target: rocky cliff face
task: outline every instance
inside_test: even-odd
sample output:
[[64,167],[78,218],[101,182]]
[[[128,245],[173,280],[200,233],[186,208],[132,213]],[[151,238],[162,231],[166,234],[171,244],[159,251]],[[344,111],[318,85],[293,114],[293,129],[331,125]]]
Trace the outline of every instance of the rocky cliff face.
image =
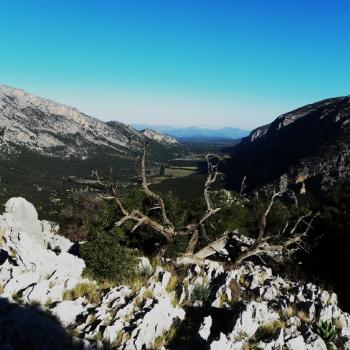
[[165,144],[176,144],[178,143],[176,139],[170,136],[165,135],[155,131],[151,129],[143,129],[145,130],[141,130],[142,134],[146,136],[148,138],[155,141]]
[[[1,154],[8,154],[23,148],[37,152],[44,155],[70,157],[85,157],[102,149],[113,151],[122,154],[136,148],[135,144],[130,143],[130,139],[143,142],[147,137],[133,128],[118,122],[105,123],[80,112],[77,109],[32,95],[22,90],[0,85],[0,140]],[[161,142],[167,142],[166,138]]]
[[254,130],[236,146],[231,149],[232,158],[225,167],[228,175],[228,183],[235,188],[239,188],[243,177],[246,176],[249,191],[259,188],[268,188],[270,184],[283,190],[290,185],[295,186],[299,191],[324,189],[329,187],[336,181],[350,176],[350,97],[338,97],[311,104],[280,116],[272,123]]
[[[72,243],[56,234],[57,228],[55,224],[39,220],[35,208],[23,198],[11,198],[6,205],[5,212],[0,217],[1,244],[0,249],[0,346],[7,349],[118,349],[129,350],[160,349],[185,349],[226,350],[255,348],[270,349],[326,349],[336,340],[338,348],[350,349],[350,315],[339,308],[336,294],[330,293],[315,285],[291,281],[276,275],[267,267],[247,263],[236,269],[229,270],[215,262],[208,261],[202,266],[180,266],[175,262],[168,261],[162,265],[152,266],[146,258],[140,258],[140,272],[144,278],[141,285],[121,285],[114,287],[101,287],[95,281],[81,277],[85,264],[83,260],[71,254]],[[319,329],[320,322],[332,325],[336,337],[330,341]],[[94,290],[94,297],[83,291]]]

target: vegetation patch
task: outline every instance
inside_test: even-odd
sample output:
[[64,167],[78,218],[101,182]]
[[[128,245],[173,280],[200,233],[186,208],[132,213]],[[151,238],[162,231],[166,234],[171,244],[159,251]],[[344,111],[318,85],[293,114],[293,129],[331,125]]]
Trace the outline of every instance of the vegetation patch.
[[208,285],[204,284],[196,284],[193,289],[192,293],[191,294],[191,302],[200,301],[204,304],[205,304],[209,301],[210,293],[210,288]]
[[323,321],[322,321],[317,325],[317,329],[316,330],[318,334],[325,342],[327,346],[328,349],[329,347],[330,349],[332,342],[333,344],[337,337],[337,333],[335,327],[331,322]]
[[100,292],[99,291],[95,283],[82,282],[84,283],[78,283],[73,289],[65,291],[63,297],[64,300],[74,300],[80,297],[85,297],[90,303],[95,304],[99,304],[101,300]]

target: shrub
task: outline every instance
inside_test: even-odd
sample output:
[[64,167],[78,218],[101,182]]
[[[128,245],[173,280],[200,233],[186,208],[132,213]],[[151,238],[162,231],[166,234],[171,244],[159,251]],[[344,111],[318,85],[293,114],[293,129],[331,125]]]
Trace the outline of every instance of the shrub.
[[317,328],[317,332],[321,338],[325,341],[326,345],[328,346],[336,340],[337,334],[334,326],[329,322],[325,321],[321,321],[318,325]]
[[255,342],[259,342],[261,340],[266,339],[276,334],[276,332],[284,327],[284,322],[279,320],[277,320],[263,325],[258,328],[254,336],[254,338]]
[[200,301],[203,303],[207,303],[209,299],[210,295],[210,287],[204,284],[196,284],[191,294],[191,302]]
[[60,231],[66,237],[74,241],[80,241],[93,240],[95,237],[95,231],[107,230],[112,227],[117,218],[117,208],[113,202],[107,202],[98,196],[94,195],[86,195],[84,196],[79,196],[74,205],[63,210],[64,221]]
[[121,230],[119,228],[115,233],[100,232],[93,241],[87,242],[80,247],[80,255],[86,264],[86,272],[98,281],[103,280],[116,281],[120,283],[127,281],[135,275],[136,267],[138,262],[136,250],[123,246],[120,242]]
[[144,297],[150,299],[152,299],[154,297],[153,290],[151,289],[147,289],[144,293]]

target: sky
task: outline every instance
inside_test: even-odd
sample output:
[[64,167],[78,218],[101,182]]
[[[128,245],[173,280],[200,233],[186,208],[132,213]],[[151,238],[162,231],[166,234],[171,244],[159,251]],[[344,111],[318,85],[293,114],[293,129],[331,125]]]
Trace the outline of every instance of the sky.
[[350,94],[350,0],[108,0],[0,0],[0,83],[24,89],[34,94],[76,107],[83,112],[103,120],[117,120],[127,123],[142,123],[163,125],[219,127],[227,126],[251,129],[271,121],[282,113],[325,98]]

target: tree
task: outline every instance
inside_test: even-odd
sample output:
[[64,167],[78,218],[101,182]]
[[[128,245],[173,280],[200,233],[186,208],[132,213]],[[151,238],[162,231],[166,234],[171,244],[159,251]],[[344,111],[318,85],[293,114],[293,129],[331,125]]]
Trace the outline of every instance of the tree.
[[[189,241],[185,253],[179,257],[183,263],[203,263],[205,259],[212,255],[221,251],[225,246],[229,237],[227,232],[223,233],[220,237],[203,248],[196,251],[198,241],[200,235],[206,237],[206,231],[205,226],[209,219],[218,213],[224,207],[232,203],[233,199],[227,199],[226,202],[218,206],[214,205],[211,188],[222,174],[220,173],[218,168],[220,160],[218,156],[211,154],[206,154],[207,168],[208,172],[206,180],[204,184],[203,193],[206,209],[202,215],[197,218],[196,222],[187,224],[177,230],[174,224],[168,217],[166,208],[162,196],[152,191],[149,187],[146,174],[146,164],[147,148],[151,141],[139,145],[141,152],[140,170],[142,189],[147,196],[154,204],[152,210],[156,210],[160,212],[159,220],[151,217],[138,209],[127,210],[117,190],[117,187],[110,178],[107,184],[103,184],[108,188],[109,194],[102,197],[108,200],[114,200],[122,215],[121,219],[114,224],[119,227],[129,220],[135,223],[131,231],[131,234],[141,226],[146,226],[157,232],[166,239],[166,243],[161,252],[162,253],[173,243],[175,238],[182,236],[189,236]],[[288,257],[296,251],[300,249],[307,249],[304,241],[315,217],[311,212],[298,218],[293,226],[287,221],[283,229],[279,232],[274,234],[267,231],[267,219],[276,198],[282,195],[279,193],[274,193],[266,209],[261,218],[260,227],[258,234],[255,240],[242,251],[233,261],[233,265],[237,265],[252,256],[273,255],[274,252],[284,256]],[[243,200],[243,196],[245,178],[244,178],[240,195]],[[102,184],[97,173],[95,173],[98,181]],[[304,228],[302,232],[298,232],[302,225]]]

